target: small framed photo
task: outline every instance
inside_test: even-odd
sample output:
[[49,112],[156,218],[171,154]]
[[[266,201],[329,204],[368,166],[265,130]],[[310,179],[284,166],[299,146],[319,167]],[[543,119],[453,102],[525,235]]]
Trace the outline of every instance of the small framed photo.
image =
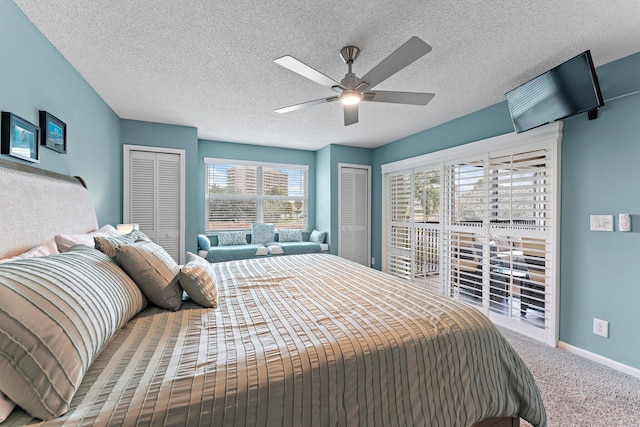
[[32,162],[39,162],[40,131],[39,127],[9,112],[2,112],[1,125],[1,153]]
[[40,109],[40,127],[42,131],[42,139],[41,144],[51,149],[60,153],[66,153],[67,147],[66,128],[66,124],[59,119],[47,112]]

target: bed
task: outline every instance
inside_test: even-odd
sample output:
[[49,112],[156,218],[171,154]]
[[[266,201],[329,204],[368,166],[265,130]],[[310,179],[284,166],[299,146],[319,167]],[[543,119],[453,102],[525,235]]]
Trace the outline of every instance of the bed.
[[[18,406],[2,425],[68,425],[355,426],[473,426],[517,426],[521,417],[535,426],[546,426],[546,416],[540,395],[529,370],[491,322],[474,308],[377,271],[325,253],[244,260],[211,264],[217,287],[217,307],[208,309],[186,299],[176,311],[161,309],[132,295],[128,306],[104,324],[113,331],[81,370],[65,413],[43,422]],[[86,233],[98,228],[88,191],[72,179],[39,175],[26,166],[15,167],[4,160],[0,165],[0,195],[4,217],[16,222],[1,224],[0,258],[15,256],[61,233]],[[6,270],[65,261],[75,267],[64,273],[74,280],[100,276],[92,273],[94,267],[122,281],[121,294],[136,292],[115,262],[94,248],[76,247],[68,253],[0,264]],[[7,334],[6,313],[11,311],[11,302],[0,298],[0,334]],[[8,369],[4,369],[0,351],[0,390],[11,398]],[[45,201],[57,207],[44,222],[41,214],[31,211],[46,209]],[[137,311],[128,321],[126,312]],[[102,289],[98,279],[94,280],[97,289]],[[23,225],[33,223],[26,231]]]

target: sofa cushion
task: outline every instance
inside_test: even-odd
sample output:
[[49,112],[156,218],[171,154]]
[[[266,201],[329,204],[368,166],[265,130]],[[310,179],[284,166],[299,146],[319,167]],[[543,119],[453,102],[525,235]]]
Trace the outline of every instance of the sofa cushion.
[[145,296],[156,305],[164,309],[178,310],[182,302],[182,292],[178,279],[180,268],[170,255],[160,246],[152,242],[139,242],[116,248],[116,258],[118,262],[140,288]]
[[253,223],[252,226],[251,239],[251,243],[256,244],[266,244],[274,241],[275,235],[275,224],[259,223]]
[[212,267],[210,263],[204,259],[188,251],[187,256],[187,263],[181,267],[179,275],[179,280],[182,287],[191,299],[201,306],[210,308],[217,306],[217,287]]
[[309,238],[310,243],[311,242],[318,243],[324,243],[327,233],[326,231],[319,231],[314,229],[311,234]]
[[131,278],[108,256],[92,248],[78,246],[63,254],[18,260],[0,265],[0,391],[34,417],[47,420],[57,417],[68,411],[70,402],[94,359],[122,326],[146,306],[146,300]]
[[245,244],[243,245],[219,246],[212,246],[206,256],[206,260],[212,263],[254,258],[254,257],[267,254],[265,250],[267,248],[263,245],[255,244]]
[[320,244],[312,242],[279,242],[268,245],[270,254],[275,255],[283,254],[286,255],[296,255],[314,253],[321,253],[321,248]]
[[220,246],[243,245],[248,243],[246,237],[246,231],[229,231],[225,232],[218,232],[218,245]]
[[278,229],[278,242],[302,242],[303,240],[302,229]]
[[206,235],[202,234],[198,234],[197,238],[198,248],[200,250],[209,250],[211,246],[211,243],[209,239]]

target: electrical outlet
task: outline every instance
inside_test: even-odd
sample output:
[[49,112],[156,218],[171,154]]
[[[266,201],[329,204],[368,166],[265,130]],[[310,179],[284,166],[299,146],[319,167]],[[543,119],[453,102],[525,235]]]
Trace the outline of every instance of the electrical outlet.
[[371,264],[372,266],[375,265],[375,257],[371,257]]
[[608,338],[608,334],[609,324],[608,322],[600,319],[594,318],[593,321],[593,334],[595,334],[603,337]]

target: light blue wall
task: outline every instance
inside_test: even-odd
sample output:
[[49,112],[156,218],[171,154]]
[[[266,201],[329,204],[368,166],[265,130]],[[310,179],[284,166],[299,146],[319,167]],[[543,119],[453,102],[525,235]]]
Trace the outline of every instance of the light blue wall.
[[[637,330],[640,320],[640,285],[640,264],[637,260],[640,253],[640,200],[636,195],[634,183],[640,181],[640,93],[608,102],[601,110],[598,120],[588,121],[585,114],[564,120],[561,156],[562,163],[561,186],[561,221],[560,340],[569,344],[640,369],[640,341]],[[495,136],[514,131],[504,102],[373,150],[373,211],[380,213],[382,208],[382,178],[380,166],[387,163]],[[597,68],[604,99],[611,98],[640,89],[640,53]],[[630,213],[635,224],[633,233],[596,233],[588,231],[590,214],[613,214]],[[372,223],[372,252],[378,261],[381,256],[381,215],[374,215]],[[593,316],[610,322],[610,338],[606,339],[592,334]]]
[[289,149],[214,141],[198,140],[198,164],[197,168],[199,172],[198,193],[199,218],[198,227],[200,233],[204,233],[205,227],[205,175],[204,158],[213,158],[267,162],[272,163],[306,165],[309,167],[308,174],[308,226],[311,231],[315,227],[316,221],[316,153],[312,151]]
[[[38,110],[47,110],[67,124],[67,154],[62,154],[40,146],[40,164],[28,163],[34,166],[68,175],[82,176],[86,181],[97,211],[98,220],[101,225],[108,223],[115,224],[121,222],[122,206],[122,189],[120,133],[120,119],[35,27],[12,1],[0,0],[0,57],[2,61],[0,68],[0,110],[14,113],[38,126]],[[1,155],[8,160],[24,162],[7,155]]]
[[327,145],[316,152],[316,229],[328,232],[326,240],[330,245],[330,250],[334,249],[330,243],[332,235],[331,231],[332,217],[332,200],[331,183],[332,179],[331,168],[331,146]]
[[[640,204],[637,187],[640,177],[640,93],[609,101],[601,108],[598,120],[590,121],[581,116],[566,120],[563,127],[562,156],[562,184],[560,337],[562,341],[640,369],[640,340],[638,332],[640,316]],[[640,53],[597,68],[605,100],[627,93],[640,90]],[[609,233],[589,231],[589,214],[614,214],[616,229],[618,213],[630,213],[632,217],[632,233],[617,232]],[[610,338],[606,339],[592,334],[592,324],[594,316],[610,322]]]
[[[197,254],[197,241],[199,214],[198,208],[201,193],[197,193],[199,179],[198,170],[198,149],[197,128],[129,120],[121,120],[121,138],[122,144],[160,147],[186,150],[185,151],[185,250]],[[122,177],[122,164],[119,172]],[[121,158],[122,156],[122,149],[120,144]]]

